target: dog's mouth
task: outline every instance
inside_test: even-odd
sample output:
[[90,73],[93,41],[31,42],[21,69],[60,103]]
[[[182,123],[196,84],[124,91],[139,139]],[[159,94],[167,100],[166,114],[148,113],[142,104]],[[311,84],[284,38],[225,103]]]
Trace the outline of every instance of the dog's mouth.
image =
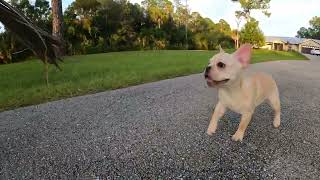
[[217,86],[222,85],[227,83],[230,79],[226,79],[218,81],[211,79],[209,76],[205,78],[207,82],[208,86],[212,87],[213,86]]

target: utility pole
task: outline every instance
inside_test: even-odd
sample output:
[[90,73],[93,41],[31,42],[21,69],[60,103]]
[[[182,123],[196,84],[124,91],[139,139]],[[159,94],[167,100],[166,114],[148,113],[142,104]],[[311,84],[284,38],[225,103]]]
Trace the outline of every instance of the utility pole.
[[188,23],[189,17],[188,4],[188,0],[186,0],[186,13],[187,11],[185,26],[185,31],[186,45],[186,50],[188,50]]

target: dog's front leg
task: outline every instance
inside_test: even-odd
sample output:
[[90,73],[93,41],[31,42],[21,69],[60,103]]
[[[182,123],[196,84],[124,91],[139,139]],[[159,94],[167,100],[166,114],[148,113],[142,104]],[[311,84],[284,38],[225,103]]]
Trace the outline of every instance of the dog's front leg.
[[242,114],[241,120],[237,131],[236,132],[232,137],[232,140],[237,141],[242,141],[244,136],[245,131],[251,120],[252,116],[253,113],[249,112]]
[[213,135],[216,131],[218,123],[218,120],[224,115],[225,111],[225,108],[219,101],[214,110],[214,112],[211,119],[207,132],[208,135]]

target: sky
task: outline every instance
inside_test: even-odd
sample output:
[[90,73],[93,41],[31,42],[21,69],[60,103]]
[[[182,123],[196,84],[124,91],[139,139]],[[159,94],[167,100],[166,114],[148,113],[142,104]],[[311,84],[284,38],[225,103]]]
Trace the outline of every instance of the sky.
[[[260,22],[260,27],[266,36],[282,36],[291,37],[295,36],[297,31],[302,27],[309,27],[309,21],[312,17],[316,16],[320,16],[320,0],[271,0],[270,7],[271,17],[265,17],[261,12],[255,11],[251,14]],[[236,27],[236,22],[234,12],[241,9],[239,3],[234,3],[229,0],[188,0],[189,10],[199,12],[203,17],[207,17],[211,19],[215,22],[217,22],[221,19],[225,19],[231,26],[234,30]],[[63,0],[63,10],[75,0]],[[130,2],[135,3],[141,3],[142,0],[129,0]],[[180,0],[184,3],[186,0]]]
[[[316,16],[320,16],[320,0],[271,0],[270,7],[271,16],[269,18],[264,16],[261,12],[254,11],[251,16],[255,17],[260,23],[260,27],[266,36],[282,36],[291,37],[295,36],[297,31],[302,27],[309,27],[309,21],[312,17]],[[231,26],[232,28],[236,29],[236,22],[234,12],[241,9],[239,3],[234,3],[229,0],[188,0],[188,4],[191,11],[196,11],[200,13],[203,17],[207,17],[211,19],[215,22],[217,22],[221,19],[225,19]],[[135,3],[139,3],[143,0],[129,0]],[[185,2],[184,0],[180,1]]]

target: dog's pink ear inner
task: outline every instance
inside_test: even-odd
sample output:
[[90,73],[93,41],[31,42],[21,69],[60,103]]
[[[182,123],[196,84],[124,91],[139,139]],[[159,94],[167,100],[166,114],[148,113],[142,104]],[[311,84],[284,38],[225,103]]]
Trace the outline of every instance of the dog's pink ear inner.
[[249,44],[245,44],[243,45],[234,53],[234,57],[241,63],[243,67],[247,67],[250,63],[252,51],[252,46]]

